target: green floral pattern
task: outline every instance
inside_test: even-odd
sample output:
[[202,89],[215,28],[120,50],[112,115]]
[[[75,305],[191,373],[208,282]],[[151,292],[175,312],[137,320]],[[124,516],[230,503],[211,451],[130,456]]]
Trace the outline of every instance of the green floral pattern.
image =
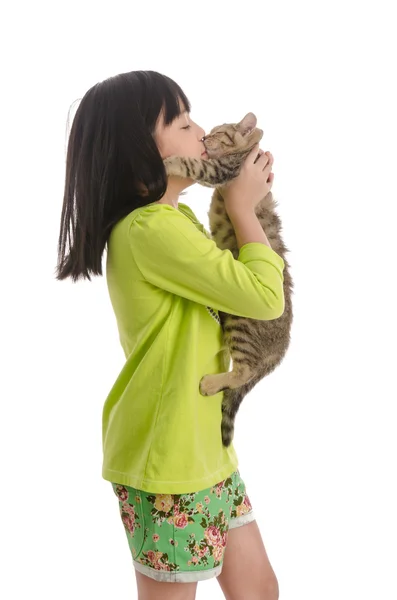
[[252,507],[238,470],[226,479],[207,489],[192,493],[182,494],[154,494],[116,483],[112,483],[113,490],[118,498],[121,517],[134,561],[151,569],[172,572],[181,572],[213,569],[222,564],[228,536],[230,520],[239,518],[251,512]]

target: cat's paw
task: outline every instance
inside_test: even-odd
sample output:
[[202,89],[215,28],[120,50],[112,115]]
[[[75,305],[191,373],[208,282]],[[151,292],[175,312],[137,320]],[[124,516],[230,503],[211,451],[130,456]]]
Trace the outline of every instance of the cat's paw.
[[169,175],[184,177],[186,176],[186,166],[182,163],[181,157],[175,156],[164,158],[163,163],[165,167],[167,175],[171,176]]
[[215,375],[205,375],[200,381],[199,385],[200,393],[204,396],[209,396],[217,394],[220,390],[219,389],[219,378]]

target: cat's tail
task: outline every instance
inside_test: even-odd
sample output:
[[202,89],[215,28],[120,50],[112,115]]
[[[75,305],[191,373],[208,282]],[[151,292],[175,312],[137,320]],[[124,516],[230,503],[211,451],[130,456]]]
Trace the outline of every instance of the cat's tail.
[[244,398],[253,387],[264,377],[272,372],[276,368],[278,361],[270,365],[269,364],[264,368],[257,372],[255,376],[251,378],[248,382],[237,388],[233,389],[225,389],[223,392],[222,411],[221,432],[223,445],[227,447],[231,444],[234,434],[234,429],[235,417]]
[[222,411],[221,432],[223,445],[227,447],[230,445],[234,436],[234,429],[235,417],[239,407],[245,395],[243,390],[244,386],[234,389],[226,389],[223,393]]

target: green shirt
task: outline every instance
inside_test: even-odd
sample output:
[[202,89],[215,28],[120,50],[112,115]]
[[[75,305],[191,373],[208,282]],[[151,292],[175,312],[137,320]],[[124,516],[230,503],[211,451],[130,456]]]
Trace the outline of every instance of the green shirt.
[[169,494],[186,493],[205,489],[224,479],[237,469],[238,462],[233,443],[226,449],[221,440],[221,407],[223,391],[211,396],[200,395],[199,382],[204,375],[228,371],[231,363],[222,350],[223,332],[219,319],[218,311],[254,319],[269,320],[279,318],[284,310],[283,274],[284,260],[267,245],[257,242],[248,243],[241,247],[237,261],[230,250],[221,250],[188,206],[179,202],[178,208],[162,203],[154,203],[135,209],[114,226],[109,237],[106,268],[107,285],[126,361],[104,403],[102,418],[103,461],[102,476],[105,480],[127,485],[149,492]]

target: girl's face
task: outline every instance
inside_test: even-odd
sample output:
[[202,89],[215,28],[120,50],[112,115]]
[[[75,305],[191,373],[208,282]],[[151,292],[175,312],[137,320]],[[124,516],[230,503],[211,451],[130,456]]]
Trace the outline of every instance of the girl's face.
[[189,113],[186,111],[181,114],[168,126],[164,126],[163,118],[163,114],[160,115],[156,128],[154,137],[161,156],[164,159],[172,155],[202,159],[208,159],[203,142],[201,141],[206,132],[190,118]]

